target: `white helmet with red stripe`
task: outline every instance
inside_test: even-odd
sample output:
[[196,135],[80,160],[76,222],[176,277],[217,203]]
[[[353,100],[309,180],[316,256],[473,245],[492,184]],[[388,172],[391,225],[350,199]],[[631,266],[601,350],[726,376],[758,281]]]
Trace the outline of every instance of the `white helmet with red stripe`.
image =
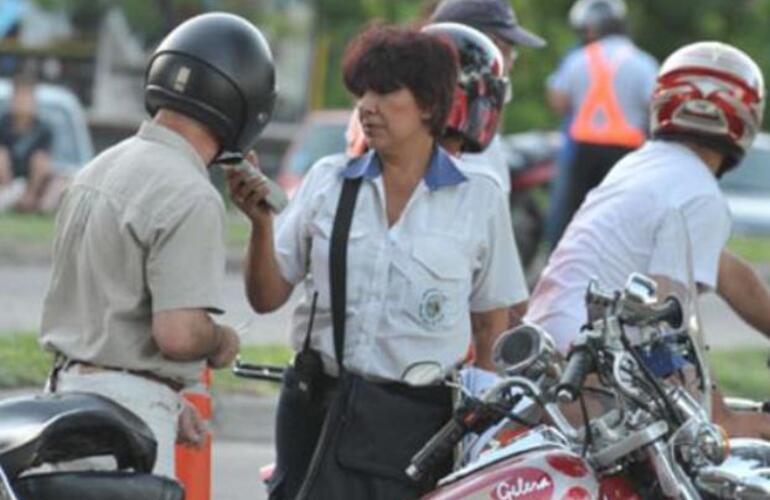
[[668,138],[693,141],[718,150],[726,156],[726,169],[735,166],[751,145],[762,123],[765,104],[765,88],[762,74],[756,63],[743,51],[720,42],[698,42],[681,48],[668,57],[661,67],[651,105],[651,134],[657,138]]

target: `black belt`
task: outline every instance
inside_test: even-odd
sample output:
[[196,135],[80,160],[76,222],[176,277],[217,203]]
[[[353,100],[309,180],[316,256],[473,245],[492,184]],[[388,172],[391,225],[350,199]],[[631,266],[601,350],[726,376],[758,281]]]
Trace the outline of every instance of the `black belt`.
[[[403,396],[408,398],[427,402],[431,402],[438,405],[452,405],[452,389],[448,386],[444,384],[439,384],[419,386],[415,386],[400,382],[386,381],[370,381],[370,382],[382,387],[389,392]],[[323,373],[322,387],[327,391],[336,388],[339,378]]]
[[52,373],[52,382],[51,387],[55,391],[55,378],[60,370],[65,370],[72,366],[77,365],[88,368],[91,368],[93,372],[100,371],[110,371],[121,372],[144,378],[163,385],[175,392],[179,392],[185,387],[185,383],[179,380],[159,375],[153,372],[146,370],[139,370],[117,367],[108,366],[80,360],[71,359],[59,354],[56,359],[54,369]]

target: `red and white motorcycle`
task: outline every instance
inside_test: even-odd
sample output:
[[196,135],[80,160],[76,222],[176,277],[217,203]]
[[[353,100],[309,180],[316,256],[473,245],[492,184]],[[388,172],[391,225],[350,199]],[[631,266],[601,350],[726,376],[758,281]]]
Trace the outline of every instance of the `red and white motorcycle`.
[[[493,499],[498,500],[631,500],[652,498],[699,499],[770,499],[770,443],[752,439],[731,439],[710,419],[710,377],[704,357],[688,243],[682,257],[672,258],[670,276],[683,276],[670,284],[675,294],[658,301],[656,281],[639,274],[631,274],[624,290],[608,293],[592,283],[585,295],[591,321],[579,336],[565,365],[555,356],[552,338],[538,326],[524,325],[504,333],[495,345],[494,356],[502,378],[479,398],[464,394],[453,417],[413,458],[406,473],[417,480],[456,449],[456,445],[470,434],[478,436],[457,461],[461,466],[440,481],[436,489],[423,498],[427,500]],[[658,377],[647,366],[642,355],[661,348],[686,360],[697,387],[687,389],[675,380]],[[589,420],[586,400],[591,396],[609,401],[607,412]],[[242,374],[280,380],[280,372],[241,364],[238,369]],[[563,407],[576,402],[583,419],[566,418]],[[687,234],[673,216],[671,239]],[[767,406],[743,402],[745,410],[767,411]]]
[[[704,357],[689,241],[682,216],[677,211],[661,226],[672,249],[666,276],[677,277],[664,284],[668,295],[659,300],[656,281],[639,274],[630,275],[624,290],[607,293],[592,282],[586,294],[589,323],[578,336],[565,365],[556,359],[551,337],[537,326],[524,325],[503,334],[495,347],[495,359],[502,378],[479,399],[465,398],[450,422],[414,457],[407,473],[416,479],[449,454],[462,437],[473,431],[482,433],[459,462],[466,464],[440,481],[437,489],[424,498],[432,500],[486,499],[510,500],[583,499],[622,500],[655,498],[698,499],[749,499],[770,498],[770,443],[753,439],[731,439],[710,419],[711,383]],[[662,378],[651,371],[644,359],[649,353],[661,350],[684,363],[679,365],[695,384],[683,384],[675,377]],[[611,402],[601,415],[589,419],[586,402],[591,397]],[[564,404],[576,405],[582,418],[565,418]],[[767,411],[767,404],[743,402],[743,410]]]

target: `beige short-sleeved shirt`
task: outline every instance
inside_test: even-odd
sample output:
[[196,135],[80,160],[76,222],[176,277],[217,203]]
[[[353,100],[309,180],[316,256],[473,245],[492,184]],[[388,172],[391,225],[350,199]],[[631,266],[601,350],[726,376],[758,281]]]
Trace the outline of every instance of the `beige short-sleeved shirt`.
[[220,196],[209,180],[206,167],[191,145],[176,133],[152,122],[144,122],[137,135],[105,151],[79,172],[68,191],[57,216],[52,276],[43,311],[41,343],[47,349],[60,352],[70,358],[110,366],[153,371],[160,375],[192,382],[198,379],[203,361],[183,362],[171,361],[162,355],[151,334],[152,315],[156,312],[175,309],[200,308],[215,312],[223,311],[222,285],[225,265],[224,206]]

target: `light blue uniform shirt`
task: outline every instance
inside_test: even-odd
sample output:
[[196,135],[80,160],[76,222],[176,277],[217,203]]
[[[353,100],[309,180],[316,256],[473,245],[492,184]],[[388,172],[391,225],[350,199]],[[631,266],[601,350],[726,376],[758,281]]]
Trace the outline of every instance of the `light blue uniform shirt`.
[[327,373],[336,374],[329,290],[329,245],[336,208],[344,178],[363,177],[348,241],[345,365],[349,371],[380,380],[401,380],[405,370],[414,364],[427,361],[439,363],[445,372],[465,356],[471,340],[470,313],[506,307],[527,299],[527,290],[513,238],[506,199],[497,184],[486,175],[460,171],[448,154],[438,147],[422,181],[417,185],[398,222],[388,227],[380,163],[374,150],[352,161],[342,155],[326,157],[314,165],[285,212],[276,221],[275,241],[278,264],[283,277],[292,284],[302,283],[305,294],[292,315],[291,340],[295,350],[301,349],[306,334],[313,293],[319,292],[311,344],[322,356]]

